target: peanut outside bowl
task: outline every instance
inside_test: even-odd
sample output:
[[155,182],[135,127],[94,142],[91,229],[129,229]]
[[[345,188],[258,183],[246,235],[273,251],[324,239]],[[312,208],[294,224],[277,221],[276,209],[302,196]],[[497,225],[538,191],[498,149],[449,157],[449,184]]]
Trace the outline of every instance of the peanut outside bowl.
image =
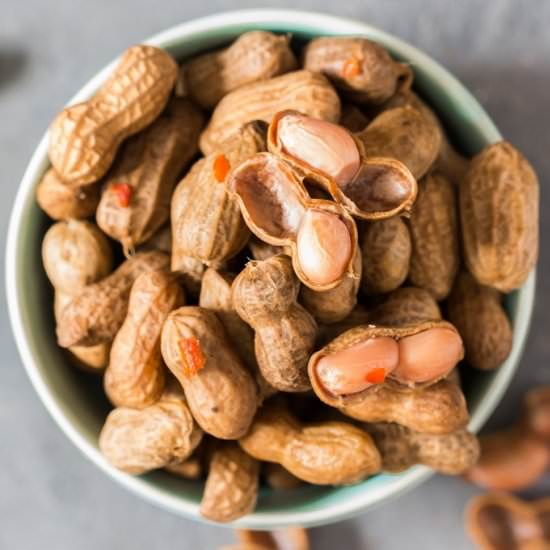
[[[49,222],[35,202],[34,189],[49,164],[47,153],[47,135],[44,135],[28,166],[18,192],[10,221],[7,248],[7,296],[12,326],[23,363],[35,388],[46,407],[63,431],[84,454],[113,479],[147,500],[185,517],[205,521],[198,513],[203,483],[185,481],[160,471],[139,477],[132,477],[110,467],[99,453],[97,439],[108,405],[99,382],[75,370],[56,346],[52,308],[52,292],[40,265],[41,241]],[[415,71],[417,88],[436,108],[456,143],[468,154],[476,153],[485,145],[500,139],[499,131],[472,95],[447,71],[426,55],[404,42],[366,24],[326,15],[296,11],[254,10],[227,13],[200,19],[176,26],[149,39],[147,43],[162,47],[179,59],[229,42],[245,31],[259,29],[292,34],[298,41],[322,35],[362,35],[381,43],[398,58],[410,62]],[[353,486],[338,488],[312,486],[289,492],[274,492],[264,489],[260,495],[256,512],[235,522],[236,526],[258,529],[269,529],[298,524],[308,526],[330,523],[349,518],[402,493],[428,479],[432,472],[424,467],[415,467],[400,475],[378,475]],[[527,334],[534,299],[535,277],[533,272],[523,287],[507,297],[506,304],[514,329],[512,354],[497,372],[475,373],[466,379],[465,390],[471,414],[470,430],[478,431],[499,402],[518,365]],[[86,100],[103,82],[114,67],[114,62],[88,81],[70,103]]]

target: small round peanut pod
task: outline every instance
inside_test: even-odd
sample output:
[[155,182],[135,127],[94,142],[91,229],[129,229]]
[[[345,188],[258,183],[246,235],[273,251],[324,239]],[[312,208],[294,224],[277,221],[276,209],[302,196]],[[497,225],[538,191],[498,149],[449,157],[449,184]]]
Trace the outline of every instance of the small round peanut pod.
[[186,306],[175,310],[168,316],[163,327],[161,341],[161,350],[165,363],[183,387],[190,408],[199,425],[208,433],[220,439],[236,439],[245,434],[251,423],[258,404],[258,389],[252,375],[241,361],[228,342],[223,326],[215,314],[207,309],[191,306]]
[[111,246],[106,236],[92,223],[85,221],[71,220],[57,222],[48,229],[42,244],[42,259],[47,276],[54,287],[66,294],[76,294],[86,286],[106,276],[112,271],[113,259]]
[[164,467],[172,462],[185,460],[200,443],[203,433],[195,422],[182,393],[176,383],[166,389],[160,400],[155,404],[140,410],[122,407],[114,409],[108,416],[100,434],[99,441],[100,450],[111,465],[127,473],[141,474],[151,470]]
[[44,210],[49,217],[55,220],[70,219],[83,219],[88,218],[94,215],[100,198],[100,190],[99,186],[95,184],[78,187],[69,186],[62,182],[52,167],[45,174],[36,189],[36,199],[41,209]]

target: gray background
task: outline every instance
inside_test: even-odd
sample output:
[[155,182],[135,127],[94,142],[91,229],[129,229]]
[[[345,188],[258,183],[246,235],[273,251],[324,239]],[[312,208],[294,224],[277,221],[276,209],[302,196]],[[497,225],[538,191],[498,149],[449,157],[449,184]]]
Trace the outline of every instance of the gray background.
[[[490,424],[501,426],[516,415],[523,391],[536,384],[549,383],[550,334],[550,254],[544,238],[550,232],[550,198],[545,185],[550,175],[550,32],[550,3],[546,0],[452,1],[424,0],[347,0],[343,2],[292,0],[277,5],[328,12],[369,22],[411,42],[450,68],[478,97],[507,138],[524,151],[539,173],[542,190],[542,246],[533,326],[521,368]],[[60,550],[91,549],[214,549],[233,540],[231,531],[186,521],[139,500],[108,479],[79,453],[57,428],[37,398],[23,370],[11,335],[3,291],[0,295],[0,549],[53,549]],[[5,236],[13,198],[27,161],[48,123],[70,96],[100,68],[127,47],[160,30],[195,17],[244,7],[275,7],[267,2],[222,1],[208,0],[147,1],[3,0],[0,26],[0,232]],[[471,547],[463,529],[463,505],[478,491],[460,480],[436,477],[414,491],[355,520],[312,530],[313,549],[458,549]],[[548,494],[550,480],[529,491],[529,496]]]

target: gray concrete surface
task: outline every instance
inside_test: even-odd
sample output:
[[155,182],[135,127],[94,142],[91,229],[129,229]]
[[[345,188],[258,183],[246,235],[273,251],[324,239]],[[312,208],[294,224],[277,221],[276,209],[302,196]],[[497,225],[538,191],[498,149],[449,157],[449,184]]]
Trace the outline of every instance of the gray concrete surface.
[[[475,94],[492,115],[506,137],[524,151],[539,172],[542,186],[542,245],[536,306],[532,329],[520,370],[490,424],[500,426],[516,415],[522,392],[535,384],[550,383],[550,254],[547,237],[550,231],[550,194],[547,187],[550,176],[550,32],[550,3],[546,0],[453,1],[423,0],[348,0],[344,2],[286,0],[277,6],[319,10],[367,21],[412,42],[449,67]],[[83,457],[54,424],[39,401],[24,372],[11,335],[3,290],[0,297],[0,549],[5,550],[177,549],[212,550],[233,540],[230,531],[189,522],[142,502],[111,481]],[[203,15],[244,7],[274,7],[267,2],[209,0],[192,1],[99,0],[86,2],[79,0],[3,0],[0,22],[0,234],[5,235],[13,197],[29,157],[44,129],[61,106],[93,73],[129,45],[169,26]],[[418,489],[355,520],[312,530],[313,549],[434,550],[472,548],[463,530],[463,505],[477,491],[460,480],[436,477]],[[550,478],[527,493],[533,496],[549,494]]]

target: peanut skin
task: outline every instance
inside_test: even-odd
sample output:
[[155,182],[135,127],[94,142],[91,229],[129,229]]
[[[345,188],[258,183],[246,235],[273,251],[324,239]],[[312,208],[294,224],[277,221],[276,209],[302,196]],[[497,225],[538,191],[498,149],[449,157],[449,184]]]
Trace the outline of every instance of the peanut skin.
[[204,518],[223,523],[233,521],[252,512],[255,507],[258,492],[259,476],[259,462],[243,451],[236,443],[228,442],[220,445],[212,453],[209,463],[209,470],[201,502],[200,513]]
[[174,275],[161,271],[151,271],[140,275],[132,285],[126,317],[112,344],[109,365],[104,376],[104,387],[108,397],[114,406],[140,409],[153,404],[160,398],[165,385],[165,369],[160,350],[160,339],[163,322],[172,310],[184,304],[184,294]]
[[248,430],[256,411],[258,400],[258,390],[252,376],[233,350],[226,338],[222,324],[213,312],[199,307],[188,306],[177,309],[170,314],[164,324],[161,340],[161,350],[165,363],[183,387],[190,408],[195,418],[204,431],[220,439],[236,439],[243,436]]
[[157,403],[141,410],[122,407],[114,409],[107,418],[100,435],[99,442],[100,450],[111,465],[127,473],[141,474],[154,469],[161,468],[172,462],[185,460],[199,444],[202,438],[202,431],[195,422],[188,408],[182,392],[177,384],[171,384],[165,391]]
[[99,186],[94,184],[83,186],[68,186],[61,181],[54,169],[50,168],[45,174],[36,189],[36,199],[41,209],[51,218],[55,220],[72,219],[83,219],[91,217],[95,213],[100,197],[100,190]]
[[287,410],[276,403],[271,402],[260,409],[247,435],[239,440],[241,447],[250,455],[260,460],[279,463],[296,477],[313,484],[322,485],[337,485],[354,483],[379,471],[381,466],[380,456],[370,436],[355,426],[341,422],[327,422],[316,424],[302,425]]
[[307,391],[310,387],[306,372],[308,358],[313,348],[317,331],[317,325],[309,313],[296,302],[299,289],[299,284],[293,272],[290,260],[287,256],[276,256],[267,260],[249,262],[232,284],[233,304],[239,316],[255,330],[255,351],[260,370],[264,378],[274,387],[283,391]]
[[272,33],[263,31],[251,31],[243,34],[227,48],[198,56],[183,64],[180,74],[184,89],[191,98],[205,109],[211,109],[228,93],[244,85],[268,79],[290,71],[296,68],[297,62],[289,46],[289,35],[276,35]]
[[68,107],[59,114],[50,126],[49,147],[50,160],[62,180],[68,185],[79,186],[99,180],[106,172],[112,163],[118,148],[124,139],[148,126],[163,110],[177,77],[177,65],[170,55],[153,46],[139,45],[128,49],[123,55],[113,74],[89,101]]
[[126,315],[131,286],[139,275],[145,272],[168,268],[169,261],[167,256],[157,251],[152,251],[137,254],[124,262],[110,275],[99,282],[85,287],[74,298],[62,311],[58,320],[57,332],[58,344],[62,347],[68,347],[76,345],[93,345],[103,342],[110,342],[114,337],[124,321]]
[[87,285],[93,283],[109,274],[112,270],[113,260],[111,245],[103,233],[93,224],[87,221],[69,220],[55,223],[47,231],[42,244],[42,261],[48,277],[53,286],[58,290],[64,293],[73,295],[78,293]]
[[472,434],[464,430],[460,430],[447,434],[427,434],[414,431],[398,424],[382,423],[366,425],[366,429],[373,437],[382,458],[382,470],[390,472],[401,472],[416,464],[423,464],[441,473],[448,475],[459,475],[476,463],[479,457],[479,444],[477,438]]

